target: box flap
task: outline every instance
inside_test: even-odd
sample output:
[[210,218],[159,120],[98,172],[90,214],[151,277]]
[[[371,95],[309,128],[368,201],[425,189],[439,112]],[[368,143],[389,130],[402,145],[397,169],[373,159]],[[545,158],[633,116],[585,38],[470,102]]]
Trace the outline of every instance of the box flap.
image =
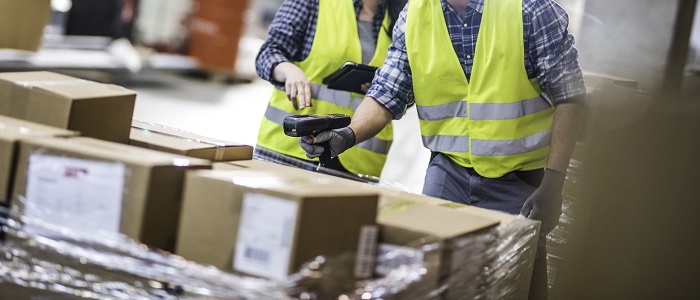
[[471,233],[499,224],[498,220],[478,214],[471,214],[455,211],[447,208],[426,204],[417,204],[399,210],[391,211],[381,210],[378,217],[378,223],[385,225],[398,227],[445,239],[452,238]]
[[78,80],[74,81],[68,81],[58,82],[57,84],[41,82],[32,82],[33,88],[39,90],[52,93],[76,101],[87,99],[117,97],[134,97],[136,93],[135,92],[116,85],[99,83],[83,80]]
[[348,186],[339,185],[334,181],[322,176],[316,177],[314,173],[309,172],[296,174],[283,174],[271,171],[241,170],[204,170],[202,171],[197,171],[196,175],[198,176],[231,183],[236,185],[250,188],[263,189],[270,191],[286,194],[296,197],[318,197],[356,195],[377,195],[376,192],[361,190]]
[[61,81],[75,81],[79,79],[73,77],[57,73],[45,71],[39,71],[37,72],[14,72],[0,73],[0,80],[16,83],[21,82],[54,81],[54,82]]
[[133,96],[135,92],[116,85],[98,83],[61,74],[43,71],[41,72],[16,72],[0,74],[0,80],[4,80],[26,88],[30,88],[44,91],[75,100],[86,99],[110,97]]
[[144,143],[151,144],[160,145],[164,146],[158,148],[167,148],[178,151],[180,153],[185,154],[188,150],[213,148],[214,146],[210,144],[199,143],[199,142],[189,139],[176,137],[158,132],[131,127],[130,136],[131,143],[136,142]]
[[0,116],[0,134],[20,136],[42,137],[53,136],[76,136],[80,134],[76,131],[72,131],[31,122],[4,116]]
[[136,127],[132,125],[130,133],[130,144],[141,147],[172,153],[207,159],[215,161],[230,161],[252,159],[253,150],[252,146],[206,138],[201,138],[190,136],[183,131],[184,136],[179,136],[177,131],[165,132],[159,132],[144,128]]
[[37,139],[25,140],[28,144],[71,152],[83,155],[98,157],[146,166],[177,166],[181,167],[192,166],[209,166],[211,162],[206,160],[178,155],[111,142],[83,137],[74,137],[65,139]]
[[158,133],[162,135],[181,139],[200,144],[208,145],[208,147],[225,147],[248,146],[243,144],[234,142],[221,140],[196,134],[188,131],[163,125],[133,119],[132,122],[132,129],[137,129],[143,131]]

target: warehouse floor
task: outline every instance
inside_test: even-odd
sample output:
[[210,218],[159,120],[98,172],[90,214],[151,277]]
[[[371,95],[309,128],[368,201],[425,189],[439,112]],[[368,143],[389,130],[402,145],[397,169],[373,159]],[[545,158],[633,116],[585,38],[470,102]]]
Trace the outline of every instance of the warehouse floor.
[[[210,137],[252,145],[256,143],[258,128],[272,90],[272,85],[259,79],[240,83],[227,83],[170,74],[159,73],[138,75],[140,76],[118,83],[138,92],[134,115],[135,119],[156,123],[189,131]],[[429,153],[421,144],[415,107],[401,120],[395,122],[395,142],[391,149],[382,177],[386,184],[417,193],[421,192],[425,171],[429,158]]]

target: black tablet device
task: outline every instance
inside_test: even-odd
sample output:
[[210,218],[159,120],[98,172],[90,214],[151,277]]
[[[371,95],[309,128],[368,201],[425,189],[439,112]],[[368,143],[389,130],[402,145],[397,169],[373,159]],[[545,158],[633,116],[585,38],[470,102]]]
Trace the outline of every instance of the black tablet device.
[[375,73],[378,68],[372,66],[350,62],[347,62],[337,70],[328,76],[324,78],[322,82],[332,89],[341,90],[364,94],[360,87],[364,84],[372,81]]

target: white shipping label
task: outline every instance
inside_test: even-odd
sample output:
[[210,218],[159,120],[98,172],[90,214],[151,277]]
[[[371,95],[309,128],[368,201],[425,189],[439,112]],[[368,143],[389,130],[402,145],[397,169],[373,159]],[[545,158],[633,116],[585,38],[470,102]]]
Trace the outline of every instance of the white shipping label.
[[355,271],[355,278],[369,278],[373,275],[376,256],[378,234],[379,230],[377,226],[367,225],[362,227],[360,235],[360,239],[358,245],[358,250],[356,258]]
[[126,168],[122,163],[96,161],[40,154],[32,154],[29,159],[24,216],[44,222],[81,230],[89,229],[118,233],[120,223]]
[[268,195],[255,193],[246,193],[243,197],[243,202],[234,258],[234,270],[254,275],[277,280],[283,280],[287,278],[291,259],[293,237],[297,218],[298,204],[294,201]]

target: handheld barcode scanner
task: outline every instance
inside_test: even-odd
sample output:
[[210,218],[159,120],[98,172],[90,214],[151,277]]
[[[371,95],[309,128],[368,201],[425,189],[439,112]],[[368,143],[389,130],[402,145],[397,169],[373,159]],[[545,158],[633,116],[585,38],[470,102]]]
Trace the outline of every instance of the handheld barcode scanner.
[[[285,117],[283,124],[284,132],[287,136],[296,137],[311,136],[315,136],[324,131],[345,127],[349,125],[351,121],[350,116],[342,114],[327,114],[323,115],[311,114],[306,115],[295,115]],[[331,156],[329,143],[328,141],[317,144],[324,148],[324,151],[319,158],[320,163],[319,166],[324,167],[330,162]]]

